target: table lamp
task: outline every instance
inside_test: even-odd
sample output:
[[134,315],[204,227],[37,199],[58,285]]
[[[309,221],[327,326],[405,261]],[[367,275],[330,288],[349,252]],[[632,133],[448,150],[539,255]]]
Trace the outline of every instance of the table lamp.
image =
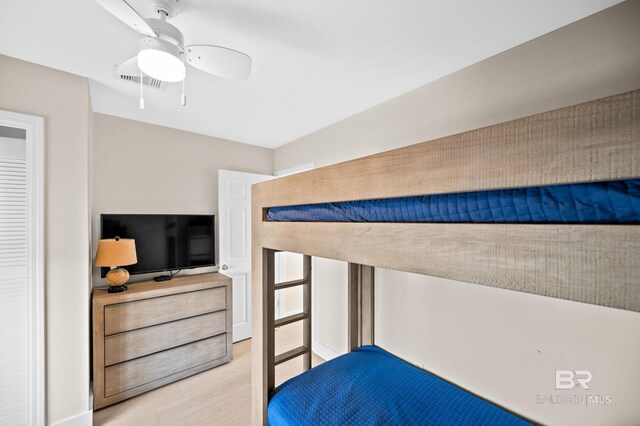
[[124,239],[117,236],[112,239],[103,239],[99,241],[95,261],[95,266],[113,268],[106,274],[106,280],[109,287],[107,292],[112,293],[122,292],[128,290],[125,284],[128,280],[130,276],[129,272],[120,266],[131,265],[137,263],[137,258],[134,239]]

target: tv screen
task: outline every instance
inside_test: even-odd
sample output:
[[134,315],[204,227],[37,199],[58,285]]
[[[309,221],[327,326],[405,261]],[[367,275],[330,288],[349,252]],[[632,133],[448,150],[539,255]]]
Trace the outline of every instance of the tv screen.
[[[101,214],[101,239],[109,239],[118,236],[122,238],[131,238],[135,240],[138,263],[124,267],[132,274],[137,274],[211,266],[215,266],[215,241],[214,237],[215,221],[215,215],[177,215],[147,214]],[[110,268],[102,268],[101,275],[103,279]]]

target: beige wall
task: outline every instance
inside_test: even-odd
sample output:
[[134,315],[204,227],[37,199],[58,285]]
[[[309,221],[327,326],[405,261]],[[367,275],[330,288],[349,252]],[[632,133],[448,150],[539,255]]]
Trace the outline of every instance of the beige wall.
[[[640,314],[442,279],[379,269],[376,273],[376,342],[395,353],[489,399],[540,422],[551,424],[637,424],[640,417],[640,406],[635,400],[640,374],[636,364],[640,356]],[[276,170],[314,161],[321,166],[484,126],[625,91],[640,88],[640,2],[626,2],[472,66],[277,149],[273,158]],[[536,395],[555,395],[555,369],[590,369],[594,375],[590,395],[612,395],[612,404],[584,406],[537,404]],[[346,327],[344,315],[336,315],[333,311],[346,295],[345,290],[325,285],[318,279],[316,291],[317,333],[320,343],[339,353],[346,348],[327,336],[342,336]],[[332,276],[332,272],[316,270],[316,276]],[[324,268],[339,268],[325,264]]]
[[45,117],[45,228],[46,348],[47,418],[49,424],[86,412],[89,408],[89,247],[89,187],[88,183],[90,106],[87,79],[0,55],[0,109]]
[[[271,175],[273,171],[272,150],[225,140],[96,113],[93,122],[93,214],[94,254],[100,234],[99,217],[100,213],[172,213],[217,214],[217,169],[222,169]],[[105,281],[99,277],[99,269],[93,267],[93,286],[104,285]],[[146,279],[156,274],[134,276],[131,281]]]

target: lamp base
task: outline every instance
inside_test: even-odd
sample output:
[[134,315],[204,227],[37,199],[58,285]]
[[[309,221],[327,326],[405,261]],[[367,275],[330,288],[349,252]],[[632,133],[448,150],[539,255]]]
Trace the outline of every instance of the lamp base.
[[130,276],[129,272],[125,269],[120,267],[116,267],[108,272],[106,276],[106,281],[109,287],[108,292],[113,293],[122,292],[127,290],[127,286],[125,285],[128,280]]
[[113,286],[119,286],[125,284],[128,280],[130,276],[129,272],[125,269],[120,267],[115,267],[117,268],[112,269],[107,273],[106,277],[106,281],[108,285]]

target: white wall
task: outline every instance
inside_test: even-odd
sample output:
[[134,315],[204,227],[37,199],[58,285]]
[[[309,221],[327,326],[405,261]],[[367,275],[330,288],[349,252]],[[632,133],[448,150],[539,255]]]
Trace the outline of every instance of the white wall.
[[[323,359],[331,359],[347,351],[347,328],[336,324],[346,324],[347,318],[347,263],[330,259],[314,257],[312,261],[312,279],[314,284],[312,288],[312,309],[314,321],[312,321],[312,350]],[[303,277],[303,259],[301,254],[285,252],[278,252],[276,256],[276,281],[281,282],[299,279]],[[276,295],[276,319],[302,312],[303,308],[303,288],[299,286],[278,291]],[[321,307],[322,312],[318,313],[315,307]],[[279,347],[275,347],[277,353],[282,352]],[[328,321],[327,326],[322,321]]]
[[[303,278],[303,260],[302,255],[294,253],[284,252],[279,252],[275,254],[276,273],[276,282],[282,282],[295,280]],[[284,317],[298,313],[303,311],[302,301],[303,295],[302,287],[298,286],[278,291],[276,294],[276,318]]]
[[[99,217],[101,213],[156,213],[217,214],[218,187],[217,178],[218,169],[222,169],[271,175],[273,171],[273,159],[272,150],[164,127],[96,113],[93,117],[93,170],[92,174],[93,200],[92,212],[93,248],[94,255],[100,234]],[[99,277],[100,268],[93,268],[93,286],[105,285],[105,280]],[[131,282],[142,280],[158,274],[132,276]],[[205,270],[199,269],[182,273],[199,273]]]
[[276,149],[274,160],[275,171],[313,162],[318,167],[470,130],[634,89],[640,86],[640,58],[639,1],[628,1],[577,22],[438,80]]
[[[640,313],[607,308],[443,279],[382,269],[376,272],[376,343],[403,358],[492,401],[544,424],[591,424],[612,425],[639,424],[640,410],[637,401],[637,385],[640,381],[640,369],[636,368],[640,355]],[[576,370],[589,370],[593,373],[592,390],[555,391],[555,373],[557,369]],[[537,395],[571,394],[612,396],[612,404],[600,406],[537,404]]]
[[0,55],[0,109],[45,117],[45,232],[46,350],[47,420],[49,424],[84,413],[89,409],[89,257],[90,253],[89,240],[89,132],[91,110],[87,80],[81,77]]
[[[635,401],[640,374],[637,362],[640,356],[640,314],[442,279],[379,269],[376,273],[376,342],[400,356],[506,407],[537,421],[550,424],[639,424],[640,405]],[[321,166],[493,124],[634,89],[640,88],[640,2],[626,2],[460,71],[277,149],[274,158],[275,169],[282,169],[313,161]],[[612,396],[611,405],[554,405],[537,403],[536,395],[555,395],[555,369],[590,370],[594,373],[590,395]],[[345,351],[331,337],[346,336],[346,315],[335,315],[335,306],[345,306],[346,291],[335,287],[336,277],[317,283],[317,338],[336,352]],[[340,267],[323,265],[333,271],[315,271],[319,275],[330,276]]]

